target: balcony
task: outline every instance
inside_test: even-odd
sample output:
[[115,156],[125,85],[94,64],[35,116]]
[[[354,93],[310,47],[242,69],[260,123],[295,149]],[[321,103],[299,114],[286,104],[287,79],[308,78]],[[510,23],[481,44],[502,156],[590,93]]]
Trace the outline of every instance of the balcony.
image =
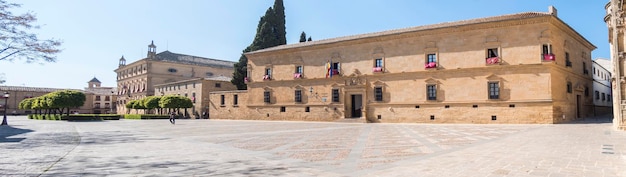
[[301,79],[302,78],[302,74],[300,73],[294,73],[294,79]]
[[338,69],[331,69],[332,74],[333,76],[338,75],[340,74]]
[[372,70],[374,73],[382,73],[383,72],[383,68],[381,67],[373,67]]
[[500,61],[499,57],[489,57],[491,58],[486,58],[486,64],[488,65],[492,65],[499,64],[500,62]]
[[425,63],[425,68],[428,69],[432,68],[436,68],[437,66],[436,62],[430,62],[426,64]]
[[271,80],[271,76],[269,75],[264,75],[263,78],[264,81]]
[[555,61],[556,58],[554,54],[550,53],[548,54],[542,54],[542,60],[544,61],[548,61],[550,62]]

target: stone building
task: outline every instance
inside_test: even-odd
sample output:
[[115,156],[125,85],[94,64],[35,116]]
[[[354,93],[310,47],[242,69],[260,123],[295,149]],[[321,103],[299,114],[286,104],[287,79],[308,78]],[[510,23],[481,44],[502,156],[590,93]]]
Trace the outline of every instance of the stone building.
[[88,82],[88,87],[85,88],[84,92],[87,98],[86,105],[89,105],[91,109],[90,113],[99,114],[116,114],[116,107],[115,103],[117,98],[116,88],[112,87],[101,87],[101,83],[98,79],[94,77],[93,79]]
[[591,73],[591,53],[596,47],[558,17],[556,9],[550,7],[548,12],[529,12],[421,26],[279,46],[247,53],[248,61],[248,91],[210,93],[211,100],[222,95],[228,100],[234,100],[234,94],[241,100],[238,104],[227,104],[223,107],[211,106],[212,118],[230,118],[280,120],[308,120],[331,121],[348,118],[354,118],[363,122],[479,123],[557,123],[566,122],[592,115],[593,101],[590,92],[593,83]]
[[[34,87],[12,86],[0,86],[0,92],[3,96],[6,91],[10,94],[10,96],[7,101],[7,103],[5,106],[5,99],[0,96],[0,114],[4,114],[4,108],[6,105],[7,113],[10,114],[29,114],[34,112],[31,110],[22,110],[18,109],[18,106],[21,101],[25,99],[30,98],[41,96],[52,92],[61,90],[65,90],[67,89],[47,88]],[[83,110],[88,110],[87,108]]]
[[612,71],[613,75],[611,80],[613,103],[613,117],[614,115],[613,124],[616,129],[626,130],[626,119],[624,119],[626,103],[626,80],[624,77],[624,70],[626,67],[624,62],[625,52],[625,48],[624,44],[626,40],[624,36],[625,29],[624,27],[626,18],[625,9],[625,5],[623,0],[611,0],[605,7],[607,14],[604,19],[608,27],[609,33],[609,39],[611,55],[611,59],[613,67]]
[[209,112],[209,106],[211,101],[209,98],[209,92],[216,91],[233,90],[237,90],[236,86],[231,83],[231,78],[223,76],[215,76],[213,77],[199,78],[179,81],[163,84],[159,84],[154,86],[154,93],[159,96],[170,95],[177,95],[187,97],[191,99],[194,106],[187,112],[183,113],[184,115],[194,119],[203,118],[208,118]]
[[119,61],[119,66],[115,71],[117,74],[117,87],[118,93],[117,110],[118,114],[123,114],[127,113],[125,105],[128,101],[133,100],[141,99],[147,96],[155,95],[154,85],[162,84],[197,78],[201,78],[215,76],[225,76],[229,77],[232,75],[234,62],[220,60],[180,54],[174,53],[169,51],[165,51],[157,54],[155,45],[152,42],[148,47],[147,57],[126,65],[126,60],[123,56]]

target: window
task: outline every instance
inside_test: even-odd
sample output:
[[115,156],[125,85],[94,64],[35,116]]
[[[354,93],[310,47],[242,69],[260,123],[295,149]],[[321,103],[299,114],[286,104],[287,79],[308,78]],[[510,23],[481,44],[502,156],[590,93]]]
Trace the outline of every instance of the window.
[[192,85],[193,88],[196,88],[196,84],[195,81]]
[[544,44],[542,47],[542,60],[545,61],[553,61],[555,60],[555,56],[552,52],[552,48],[550,44]]
[[565,54],[566,64],[565,62],[566,67],[572,67],[572,62],[570,60],[569,53],[567,52],[565,52]]
[[110,103],[105,103],[105,107],[106,109],[110,109]]
[[281,108],[280,106],[280,112],[286,112],[286,107],[282,106]]
[[294,74],[294,78],[302,78],[303,70],[303,66],[296,66]]
[[585,97],[588,97],[589,95],[589,88],[586,86],[585,85],[584,92]]
[[215,87],[217,88],[221,88],[221,83],[215,83]]
[[332,102],[338,102],[340,101],[339,96],[339,89],[332,89]]
[[427,54],[426,62],[425,64],[425,68],[436,68],[437,64],[437,58],[436,54]]
[[295,96],[294,100],[296,101],[294,102],[301,103],[302,101],[302,91],[300,90],[295,90],[294,96]]
[[176,73],[178,71],[174,68],[170,68],[169,67],[168,72],[172,73]]
[[185,84],[185,89],[188,89],[188,84]]
[[487,58],[497,57],[499,56],[498,53],[498,48],[489,48],[491,49],[487,49]]
[[544,44],[542,47],[542,54],[550,54],[552,53],[551,48],[552,50],[551,44]]
[[329,72],[327,73],[327,77],[331,77],[335,75],[339,75],[340,73],[341,68],[341,64],[338,62],[336,62],[331,64]]
[[100,109],[101,104],[99,103],[95,103],[94,108],[98,109],[99,107]]
[[214,75],[212,72],[207,72],[205,73],[207,77],[210,77]]
[[427,85],[427,100],[434,100],[438,99],[436,97],[436,85],[432,84],[431,85]]
[[193,103],[196,103],[196,94],[194,91],[192,94],[192,98],[191,98]]
[[490,82],[488,83],[489,93],[489,99],[499,99],[500,90],[499,86],[499,82]]
[[601,93],[602,97],[602,101],[605,101],[606,99],[605,93]]
[[607,98],[606,98],[609,103],[611,100],[611,95],[609,94],[607,94]]
[[272,73],[271,68],[266,68],[265,71],[265,76],[264,74],[263,80],[269,80],[271,79],[271,75]]
[[295,73],[299,73],[302,74],[303,72],[303,66],[296,66],[295,71]]
[[96,96],[95,99],[95,101],[101,101],[101,97],[100,96]]
[[220,95],[220,105],[223,106],[225,105],[225,95]]
[[491,49],[487,49],[486,54],[486,63],[489,64],[495,64],[499,63],[499,61],[498,48],[489,48]]
[[375,101],[383,101],[383,94],[382,87],[375,87],[374,90]]
[[586,62],[581,63],[583,64],[583,74],[586,74],[584,75],[588,74],[588,71],[586,67]]
[[596,70],[595,67],[592,67],[593,72],[594,76],[596,74]]
[[571,82],[567,82],[567,93],[572,93],[572,83]]
[[598,95],[600,95],[599,92],[600,91],[595,91],[595,99],[598,100],[600,99],[600,96]]
[[310,112],[310,107],[306,106],[308,107],[305,107],[305,112]]
[[233,95],[233,105],[237,106],[238,104],[238,95]]
[[264,102],[266,103],[270,103],[270,92],[269,91],[265,91],[264,94]]
[[375,72],[382,72],[383,70],[383,60],[382,58],[378,58],[374,60],[374,66],[372,71]]
[[105,96],[105,101],[110,101],[110,96]]

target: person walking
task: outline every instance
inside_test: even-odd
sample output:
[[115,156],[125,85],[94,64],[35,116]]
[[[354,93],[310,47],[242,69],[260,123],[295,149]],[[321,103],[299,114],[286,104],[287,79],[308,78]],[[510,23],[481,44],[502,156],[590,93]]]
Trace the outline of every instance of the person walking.
[[169,120],[171,124],[175,124],[175,118],[176,114],[175,111],[173,111],[170,113],[170,117]]

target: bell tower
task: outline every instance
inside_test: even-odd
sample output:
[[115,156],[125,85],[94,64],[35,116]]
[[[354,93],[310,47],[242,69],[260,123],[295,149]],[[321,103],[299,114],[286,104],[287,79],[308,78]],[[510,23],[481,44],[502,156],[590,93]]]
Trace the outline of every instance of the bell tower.
[[117,67],[121,67],[126,65],[126,61],[123,55],[119,60],[119,66]]
[[156,55],[156,44],[155,46],[153,40],[150,45],[148,47],[148,52],[147,57],[150,58],[154,58]]

